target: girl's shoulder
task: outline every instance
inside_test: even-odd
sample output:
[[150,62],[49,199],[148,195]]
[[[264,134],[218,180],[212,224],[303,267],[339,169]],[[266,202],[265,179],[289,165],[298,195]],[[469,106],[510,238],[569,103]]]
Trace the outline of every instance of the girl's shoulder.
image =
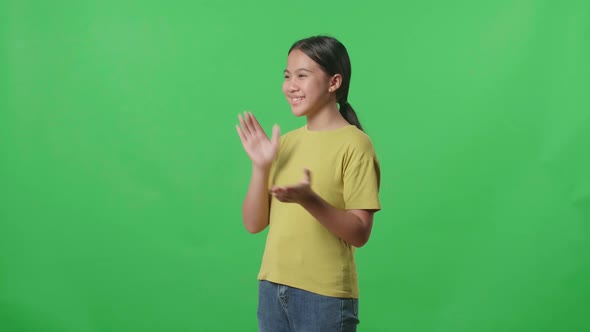
[[368,134],[354,126],[350,131],[348,142],[351,147],[357,149],[364,151],[374,151],[374,146],[373,142],[371,138]]

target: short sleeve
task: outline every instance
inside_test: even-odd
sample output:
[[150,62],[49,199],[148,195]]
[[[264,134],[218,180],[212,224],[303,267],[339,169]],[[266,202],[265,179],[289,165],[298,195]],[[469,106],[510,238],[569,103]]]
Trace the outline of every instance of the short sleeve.
[[343,192],[345,207],[347,209],[381,210],[381,206],[379,198],[380,176],[380,166],[379,162],[375,156],[366,157],[349,163],[344,171],[343,180]]

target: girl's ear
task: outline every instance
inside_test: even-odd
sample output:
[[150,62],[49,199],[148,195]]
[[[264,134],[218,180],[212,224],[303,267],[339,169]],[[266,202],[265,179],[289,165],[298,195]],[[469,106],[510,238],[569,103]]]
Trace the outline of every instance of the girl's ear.
[[335,91],[341,86],[342,82],[342,76],[339,74],[334,74],[330,79],[330,81],[329,92],[333,92]]

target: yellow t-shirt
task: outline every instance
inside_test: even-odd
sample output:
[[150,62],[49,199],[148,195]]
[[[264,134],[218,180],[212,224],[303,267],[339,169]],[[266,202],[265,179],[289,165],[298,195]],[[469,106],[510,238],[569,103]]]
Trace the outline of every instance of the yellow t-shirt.
[[[370,138],[355,126],[351,125],[327,131],[311,131],[305,126],[281,136],[279,151],[271,171],[269,182],[270,186],[296,184],[304,178],[303,168],[308,168],[311,173],[311,188],[321,197],[336,208],[377,210],[381,209],[378,195],[380,180],[380,167]],[[261,267],[258,278],[306,290],[320,295],[349,298],[358,298],[359,292],[353,246],[342,240],[329,231],[301,206],[295,203],[283,203],[272,197],[270,209],[270,223]]]

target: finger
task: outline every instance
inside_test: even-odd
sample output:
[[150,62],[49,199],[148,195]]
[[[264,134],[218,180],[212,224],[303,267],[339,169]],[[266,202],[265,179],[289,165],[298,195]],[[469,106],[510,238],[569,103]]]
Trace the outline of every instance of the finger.
[[279,201],[284,202],[288,202],[289,200],[289,199],[288,195],[284,192],[277,192],[275,196]]
[[311,184],[311,173],[309,169],[305,168],[304,171],[305,176],[304,181],[304,182],[309,184],[310,182]]
[[249,132],[253,135],[254,135],[258,132],[253,122],[253,115],[249,112],[245,112],[245,122],[248,127]]
[[278,188],[274,188],[273,193],[274,196],[278,198],[282,201],[286,199],[287,194],[286,189],[281,187],[276,187]]
[[238,115],[239,120],[244,136],[247,137],[251,135],[250,131],[246,122],[245,116],[245,112],[243,117],[240,113],[240,115]]
[[271,191],[272,192],[276,193],[280,193],[285,191],[285,188],[283,187],[276,186],[272,188]]
[[291,187],[284,187],[286,188],[282,188],[281,194],[287,199],[288,198],[290,198],[293,193],[293,188]]
[[240,125],[236,125],[237,132],[240,138],[240,139],[243,143],[247,141],[247,139],[239,126]]
[[273,127],[272,138],[271,137],[273,145],[277,146],[279,144],[280,132],[280,128],[276,123]]
[[282,196],[278,195],[274,195],[275,198],[281,202],[284,202],[284,198]]
[[272,196],[280,200],[282,199],[282,196],[279,190],[277,189],[279,188],[273,187],[274,188],[270,189],[270,192]]
[[264,133],[264,131],[261,126],[257,119],[255,117],[252,113],[249,113],[252,123],[254,130],[260,133]]

